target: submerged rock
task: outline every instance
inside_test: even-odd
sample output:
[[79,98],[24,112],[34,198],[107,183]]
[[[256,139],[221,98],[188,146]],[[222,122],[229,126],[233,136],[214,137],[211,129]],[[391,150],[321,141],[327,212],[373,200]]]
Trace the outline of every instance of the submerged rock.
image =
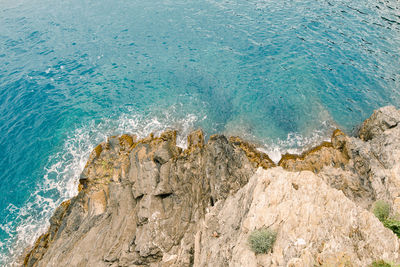
[[[327,142],[300,155],[284,155],[277,168],[267,155],[257,150],[255,146],[236,137],[227,138],[222,135],[213,135],[206,144],[201,129],[188,135],[188,147],[185,151],[176,146],[176,131],[167,131],[158,137],[150,136],[141,140],[129,135],[112,137],[94,149],[80,178],[79,194],[59,207],[51,218],[49,231],[39,238],[25,258],[24,265],[29,266],[367,266],[375,260],[400,261],[400,240],[369,211],[372,203],[379,199],[389,202],[393,216],[400,212],[400,112],[392,107],[386,107],[375,112],[360,128],[360,138],[350,137],[338,130],[334,132],[331,142]],[[277,239],[270,252],[256,255],[250,248],[247,241],[252,230],[268,227],[277,233]]]

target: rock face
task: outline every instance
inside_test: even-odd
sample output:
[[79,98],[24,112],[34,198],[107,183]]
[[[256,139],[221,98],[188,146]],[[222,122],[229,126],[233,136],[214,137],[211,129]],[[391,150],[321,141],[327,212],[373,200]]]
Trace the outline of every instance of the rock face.
[[[385,260],[400,263],[400,242],[396,235],[385,227],[369,210],[377,199],[390,203],[393,216],[400,212],[400,112],[393,107],[386,107],[376,111],[360,128],[360,138],[350,137],[338,130],[334,132],[331,142],[327,142],[300,155],[284,155],[277,166],[263,153],[256,150],[255,146],[235,137],[227,138],[222,135],[214,135],[205,143],[202,131],[195,131],[188,136],[188,148],[183,150],[176,146],[176,133],[172,131],[165,132],[159,137],[150,136],[137,142],[136,136],[126,135],[111,137],[93,151],[80,178],[79,195],[59,206],[51,219],[49,231],[41,236],[25,259],[24,265],[29,266],[367,266],[375,260]],[[257,255],[250,249],[247,240],[251,231],[265,227],[277,231],[277,239],[270,253]]]
[[[366,266],[378,257],[393,260],[399,260],[400,240],[389,230],[383,227],[381,222],[366,210],[360,207],[344,196],[342,192],[332,188],[312,172],[307,171],[297,172],[287,172],[279,167],[267,170],[260,169],[250,180],[248,184],[234,195],[216,204],[205,217],[197,234],[195,251],[198,255],[195,259],[195,266],[322,266]],[[250,232],[265,227],[269,227],[277,232],[277,239],[271,253],[257,255],[249,249],[247,241]],[[214,238],[212,232],[217,232],[220,237]]]
[[31,266],[130,266],[166,265],[186,266],[193,265],[194,257],[194,239],[197,223],[205,215],[207,207],[211,207],[217,202],[236,192],[246,184],[255,170],[242,149],[236,147],[223,136],[219,135],[213,136],[205,146],[202,131],[193,132],[188,138],[188,149],[183,151],[175,145],[176,132],[169,131],[156,138],[151,136],[136,143],[133,136],[112,137],[105,143],[100,144],[93,152],[81,176],[79,194],[69,202],[60,206],[52,218],[49,233],[42,236],[26,259],[24,264]]

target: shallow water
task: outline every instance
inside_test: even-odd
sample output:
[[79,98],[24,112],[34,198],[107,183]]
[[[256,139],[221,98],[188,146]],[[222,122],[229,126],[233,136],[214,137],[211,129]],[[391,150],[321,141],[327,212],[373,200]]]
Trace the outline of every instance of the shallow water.
[[208,136],[215,133],[237,134],[255,142],[267,152],[293,151],[327,138],[333,128],[339,127],[349,133],[377,107],[389,104],[399,106],[400,54],[400,4],[395,0],[359,0],[351,1],[295,0],[179,1],[158,0],[150,1],[97,0],[93,1],[29,0],[0,0],[0,253],[0,265],[10,265],[14,258],[48,226],[47,221],[60,202],[76,194],[78,177],[92,148],[108,135],[129,132],[142,136],[174,127],[180,131],[180,143],[184,144],[184,137],[191,130],[202,127]]

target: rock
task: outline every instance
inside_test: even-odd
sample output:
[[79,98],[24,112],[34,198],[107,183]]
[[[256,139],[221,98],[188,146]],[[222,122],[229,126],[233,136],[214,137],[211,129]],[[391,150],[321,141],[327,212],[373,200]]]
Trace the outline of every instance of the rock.
[[[374,136],[366,143],[355,138],[351,138],[347,146],[351,159],[352,159],[350,163],[353,168],[354,172],[359,178],[362,183],[370,188],[374,198],[370,201],[379,200],[383,200],[389,202],[394,210],[392,211],[395,213],[400,213],[400,209],[396,208],[395,201],[400,195],[400,127],[398,126],[382,131],[378,136],[374,128],[372,130],[375,134],[365,133],[369,136]],[[370,120],[372,124],[378,124],[372,120]]]
[[268,168],[275,167],[276,165],[270,158],[267,154],[261,152],[256,149],[255,145],[249,143],[243,140],[239,137],[230,137],[229,139],[232,144],[236,147],[241,148],[246,154],[248,158],[251,162],[253,162],[254,167],[259,167]]
[[188,138],[189,149],[183,152],[176,145],[176,131],[164,132],[160,137],[151,136],[133,143],[134,138],[127,135],[109,138],[107,142],[100,144],[91,155],[80,179],[81,189],[78,195],[72,199],[68,207],[61,206],[52,218],[49,232],[39,240],[25,261],[27,266],[147,266],[159,266],[163,264],[179,266],[188,266],[193,263],[195,226],[205,214],[208,207],[234,193],[244,186],[255,170],[243,150],[234,146],[225,136],[215,136],[206,145],[201,131],[193,132]]
[[330,143],[326,142],[299,155],[284,155],[278,165],[289,171],[297,171],[308,170],[318,174],[327,183],[332,187],[342,191],[347,197],[365,209],[370,209],[372,204],[377,200],[383,200],[391,204],[393,214],[400,214],[398,202],[400,195],[400,128],[397,123],[400,119],[400,112],[390,106],[378,110],[368,119],[363,124],[360,130],[360,138],[346,136],[345,134],[338,130],[334,132]]
[[[348,263],[343,266],[367,266],[378,257],[388,261],[398,262],[400,258],[400,242],[394,233],[384,227],[380,221],[370,212],[360,207],[344,196],[342,192],[332,188],[312,172],[307,171],[297,172],[288,172],[279,167],[267,170],[259,169],[250,179],[247,185],[231,196],[212,207],[198,228],[194,262],[196,266],[337,266]],[[252,230],[267,227],[277,232],[277,239],[271,252],[265,255],[258,255],[251,251],[247,239]],[[219,233],[218,239],[213,236],[215,231]]]
[[204,146],[204,135],[201,129],[199,129],[189,134],[187,138],[188,144],[188,148],[187,150],[188,152],[193,150],[197,147],[201,148],[202,147]]
[[[115,136],[100,144],[93,150],[81,175],[78,195],[58,207],[51,219],[48,231],[39,238],[25,257],[24,266],[366,266],[379,259],[400,263],[400,240],[370,212],[371,206],[377,199],[390,203],[392,215],[400,214],[400,112],[388,106],[375,112],[360,128],[360,138],[347,136],[339,130],[334,131],[330,142],[326,142],[299,155],[284,155],[277,167],[266,154],[257,150],[255,146],[237,137],[214,135],[205,143],[203,131],[198,130],[188,135],[188,147],[185,151],[176,146],[176,131],[166,131],[157,138],[152,134],[141,140],[132,135]],[[264,227],[277,231],[277,239],[269,253],[255,255],[246,241],[252,231]]]
[[347,140],[347,136],[339,130],[335,130],[333,134],[330,142],[324,142],[321,144],[304,152],[300,155],[288,154],[283,155],[281,159],[278,164],[287,170],[292,171],[298,171],[307,170],[312,171],[316,173],[320,172],[324,166],[332,166],[338,168],[344,168],[345,164],[347,164],[349,159],[347,151],[345,145]]
[[367,141],[381,134],[386,130],[397,126],[400,121],[400,111],[393,106],[386,106],[375,111],[362,125],[359,131],[359,135],[362,140]]

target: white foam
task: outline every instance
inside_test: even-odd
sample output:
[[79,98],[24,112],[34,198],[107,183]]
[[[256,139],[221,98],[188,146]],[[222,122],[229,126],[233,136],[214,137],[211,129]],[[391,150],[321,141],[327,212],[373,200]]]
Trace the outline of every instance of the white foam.
[[279,139],[274,141],[270,140],[264,140],[263,147],[259,150],[269,155],[269,156],[273,162],[278,163],[282,156],[282,155],[287,153],[294,154],[300,154],[310,148],[319,144],[324,141],[330,141],[330,135],[334,127],[325,127],[325,128],[313,131],[310,136],[307,137],[297,133],[289,133],[286,139]]
[[[261,139],[249,133],[246,128],[237,130],[238,128],[231,129],[227,129],[226,134],[229,135],[238,135],[242,137],[248,141],[258,144],[257,149],[262,152],[266,153],[274,163],[278,163],[282,157],[282,155],[287,153],[294,154],[300,154],[310,148],[319,144],[324,141],[330,141],[330,136],[332,132],[336,127],[332,124],[327,121],[322,121],[320,129],[316,129],[306,136],[299,133],[289,133],[285,139],[268,139],[270,138]],[[243,123],[239,123],[238,125],[243,125]]]
[[263,147],[257,147],[257,150],[262,151],[260,152],[266,153],[273,162],[277,164],[280,160],[282,156],[280,149],[267,149]]

